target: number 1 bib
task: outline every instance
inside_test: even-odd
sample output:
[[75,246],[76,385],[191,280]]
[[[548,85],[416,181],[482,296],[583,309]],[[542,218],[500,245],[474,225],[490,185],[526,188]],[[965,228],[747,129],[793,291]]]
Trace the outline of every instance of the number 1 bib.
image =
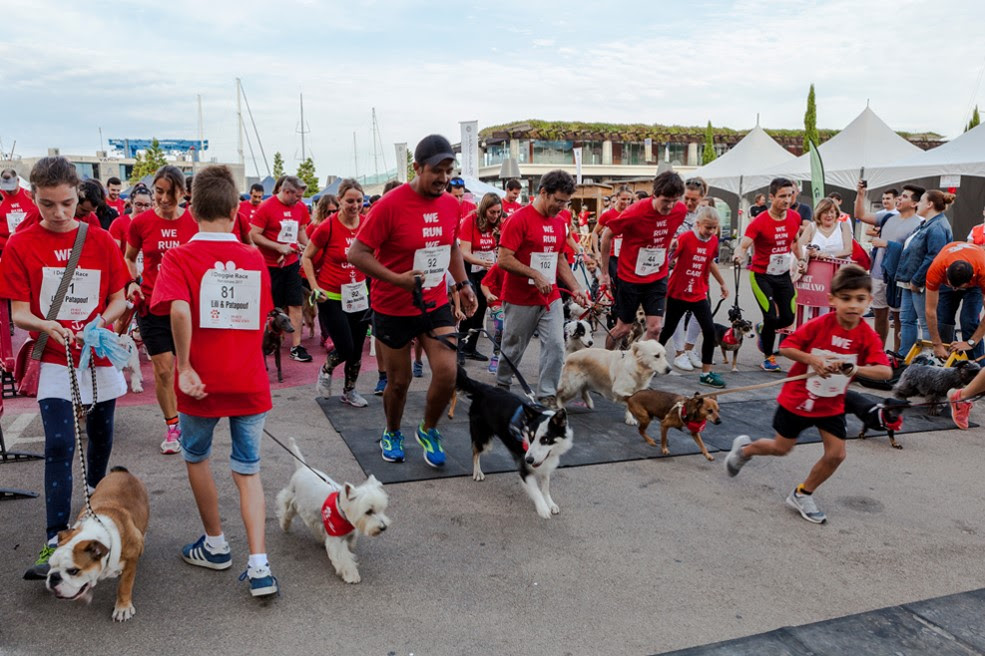
[[[541,274],[550,284],[555,285],[558,260],[558,254],[553,252],[531,252],[530,267]],[[534,280],[530,277],[527,284],[534,285]]]
[[666,249],[662,248],[640,248],[637,258],[635,270],[635,275],[643,277],[648,276],[658,272],[662,267],[666,259]]
[[[71,282],[68,287],[55,321],[85,321],[97,307],[100,296],[100,289],[101,271],[97,269],[88,269],[76,268]],[[61,281],[64,271],[63,267],[43,267],[41,291],[39,302],[42,316],[47,316]]]
[[204,275],[200,285],[199,328],[247,330],[256,330],[260,329],[261,277],[259,271],[237,270],[229,270],[216,268],[210,270]]
[[278,243],[288,244],[292,244],[296,242],[298,237],[298,231],[299,225],[298,221],[290,219],[285,219],[281,221],[281,227],[277,239]]
[[415,251],[413,269],[424,272],[423,288],[431,288],[443,283],[445,273],[450,263],[450,245],[439,246],[419,249]]

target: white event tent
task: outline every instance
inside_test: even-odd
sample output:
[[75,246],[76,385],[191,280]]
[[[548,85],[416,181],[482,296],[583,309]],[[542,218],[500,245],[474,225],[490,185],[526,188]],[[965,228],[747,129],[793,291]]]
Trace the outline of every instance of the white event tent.
[[985,124],[982,124],[946,143],[927,151],[922,151],[911,157],[894,162],[890,166],[879,167],[873,170],[870,186],[881,186],[898,182],[933,176],[954,175],[985,177]]
[[[695,170],[693,176],[700,177],[707,181],[710,186],[736,195],[740,194],[740,178],[763,169],[791,162],[797,158],[773,139],[758,124],[732,148],[713,161]],[[742,189],[747,191],[752,188],[742,179]]]

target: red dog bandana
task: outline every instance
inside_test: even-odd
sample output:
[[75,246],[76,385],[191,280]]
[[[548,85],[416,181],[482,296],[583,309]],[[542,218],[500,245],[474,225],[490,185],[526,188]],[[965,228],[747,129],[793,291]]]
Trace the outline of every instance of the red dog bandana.
[[887,421],[887,417],[885,413],[885,408],[880,410],[880,421],[887,430],[896,431],[901,430],[903,423],[903,418],[902,413],[898,416],[896,420],[891,422]]
[[322,509],[322,516],[324,528],[329,536],[338,537],[342,537],[347,535],[353,531],[355,527],[346,519],[342,516],[337,507],[337,499],[340,492],[336,491],[330,494],[324,503]]
[[722,339],[722,344],[728,346],[733,346],[738,344],[738,341],[735,336],[733,328],[728,328]]
[[687,426],[688,430],[694,433],[701,433],[706,426],[706,420],[699,421],[691,421],[686,418],[684,403],[680,405],[679,413],[681,421]]

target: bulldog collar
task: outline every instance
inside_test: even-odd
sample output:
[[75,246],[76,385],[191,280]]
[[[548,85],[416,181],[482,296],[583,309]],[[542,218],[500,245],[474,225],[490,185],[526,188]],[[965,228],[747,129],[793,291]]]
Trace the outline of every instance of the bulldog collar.
[[327,498],[322,507],[322,515],[323,525],[328,535],[335,537],[343,537],[353,532],[355,527],[347,520],[338,507],[337,502],[340,491],[333,491]]

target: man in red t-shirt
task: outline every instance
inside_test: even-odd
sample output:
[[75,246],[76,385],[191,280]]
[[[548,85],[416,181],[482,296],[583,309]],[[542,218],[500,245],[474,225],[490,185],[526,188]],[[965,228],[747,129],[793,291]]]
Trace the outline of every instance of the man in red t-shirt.
[[372,279],[370,298],[373,315],[373,334],[379,341],[388,380],[383,395],[386,423],[381,440],[382,458],[389,462],[401,462],[405,457],[401,424],[411,373],[410,343],[416,337],[427,353],[432,373],[423,420],[417,428],[416,439],[423,446],[425,462],[433,467],[443,467],[445,459],[437,424],[454,391],[457,365],[456,349],[437,338],[455,331],[455,321],[449,309],[445,273],[450,272],[460,293],[465,315],[472,316],[477,304],[457,241],[459,225],[459,204],[445,189],[455,167],[455,156],[447,139],[439,135],[429,135],[416,146],[414,158],[415,178],[383,196],[373,207],[348,252],[348,260]]
[[[538,332],[541,346],[538,383],[535,391],[537,399],[545,405],[554,406],[563,363],[564,345],[563,331],[564,313],[557,282],[563,281],[575,299],[589,306],[591,302],[589,294],[580,288],[563,253],[566,238],[565,221],[560,215],[576,188],[574,179],[564,171],[554,170],[541,177],[538,194],[531,203],[514,214],[502,230],[497,264],[507,273],[502,295],[504,314],[504,336],[501,348],[503,354],[518,367],[534,332]],[[497,384],[509,389],[514,373],[510,366],[500,363],[497,372]]]
[[759,214],[748,226],[733,259],[735,265],[740,266],[745,259],[746,252],[751,246],[755,249],[749,266],[752,289],[763,314],[763,322],[756,327],[765,359],[760,367],[766,371],[783,373],[776,360],[774,350],[776,331],[791,325],[795,317],[796,292],[791,276],[794,267],[805,272],[807,264],[797,240],[797,236],[801,228],[801,215],[790,208],[796,193],[794,183],[785,178],[777,178],[771,181],[769,189],[770,208]]
[[450,180],[446,189],[459,203],[459,221],[461,222],[466,217],[477,209],[476,205],[464,197],[467,191],[464,180],[460,177],[455,177]]
[[503,217],[504,221],[524,206],[518,200],[521,194],[522,186],[518,180],[512,179],[506,183],[506,195],[502,202],[503,212]]
[[615,218],[608,220],[602,235],[602,263],[600,279],[602,285],[609,285],[611,280],[609,269],[610,246],[616,234],[622,236],[622,247],[617,270],[619,289],[616,299],[617,321],[606,340],[606,348],[611,349],[625,336],[629,334],[636,319],[638,306],[642,305],[646,320],[646,339],[659,339],[666,300],[670,244],[688,212],[680,199],[684,192],[684,184],[679,175],[668,170],[654,178],[653,195],[636,202]]
[[10,167],[0,172],[0,195],[3,199],[0,203],[0,251],[1,253],[9,238],[29,215],[36,216],[35,222],[40,222],[40,217],[30,194],[19,186],[19,178],[15,170]]
[[[795,362],[777,399],[778,405],[773,421],[775,438],[752,441],[746,434],[736,437],[726,461],[726,470],[734,477],[753,456],[786,455],[793,449],[800,433],[811,426],[817,427],[823,442],[824,452],[804,481],[791,492],[785,501],[809,521],[821,524],[827,517],[817,506],[812,495],[835,471],[846,456],[845,393],[854,375],[862,375],[870,379],[888,380],[892,373],[880,338],[863,318],[871,300],[871,276],[858,266],[850,265],[839,270],[832,279],[829,300],[835,310],[803,325],[785,340],[781,348],[781,355]],[[811,371],[813,377],[791,380]]]
[[273,304],[278,308],[286,308],[294,328],[290,353],[291,359],[301,362],[312,362],[312,357],[301,344],[303,291],[299,255],[308,242],[305,226],[310,222],[308,211],[302,200],[307,186],[297,176],[286,176],[282,179],[278,193],[262,202],[251,218],[251,239],[263,255],[270,273]]
[[106,204],[116,210],[118,217],[123,217],[125,213],[126,202],[120,196],[122,188],[122,181],[117,177],[111,177],[107,181],[106,188],[107,195]]
[[[983,353],[982,338],[985,333],[985,322],[981,322],[982,300],[985,289],[985,249],[967,242],[952,242],[944,247],[933,260],[926,274],[926,307],[930,310],[925,318],[935,354],[944,359],[953,351],[969,351],[971,359],[978,359]],[[939,327],[947,327],[946,339],[950,342],[954,334],[955,320],[960,305],[962,341],[944,345]]]
[[190,564],[210,569],[228,569],[233,560],[222,530],[216,490],[209,463],[214,429],[221,418],[229,417],[232,446],[230,464],[239,494],[249,551],[246,575],[253,597],[276,594],[277,586],[266,557],[264,496],[260,475],[260,449],[266,413],[272,408],[270,388],[262,353],[265,318],[272,308],[269,275],[263,258],[256,250],[240,243],[231,232],[238,210],[238,196],[231,172],[225,166],[209,166],[195,174],[191,204],[200,229],[188,243],[165,252],[151,302],[151,310],[169,314],[173,328],[178,375],[175,386],[182,433],[182,449],[189,480],[206,534],[182,548],[182,559]]

